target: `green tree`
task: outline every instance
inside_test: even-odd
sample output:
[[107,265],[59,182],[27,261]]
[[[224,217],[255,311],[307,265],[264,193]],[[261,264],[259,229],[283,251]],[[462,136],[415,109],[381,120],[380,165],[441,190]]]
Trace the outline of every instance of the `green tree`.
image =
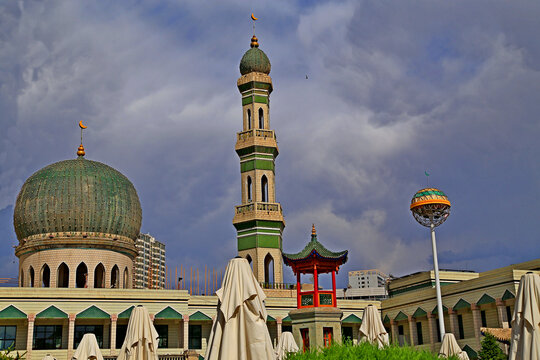
[[496,339],[493,335],[487,333],[481,343],[481,349],[478,354],[478,360],[506,360],[507,356],[503,352],[500,347]]

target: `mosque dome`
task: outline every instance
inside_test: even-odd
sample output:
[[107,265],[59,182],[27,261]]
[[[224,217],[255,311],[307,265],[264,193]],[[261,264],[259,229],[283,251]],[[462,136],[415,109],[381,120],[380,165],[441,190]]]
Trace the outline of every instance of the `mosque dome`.
[[259,72],[268,75],[271,69],[271,65],[269,60],[266,54],[261,50],[259,48],[258,40],[256,36],[253,36],[251,40],[251,48],[243,56],[240,63],[240,73],[243,75],[253,72]]
[[135,240],[139,233],[142,219],[142,212],[140,202],[134,186],[123,174],[109,166],[96,161],[90,161],[79,155],[77,159],[67,160],[54,163],[38,171],[28,178],[22,187],[16,201],[14,213],[14,225],[16,234],[19,240],[45,236],[52,233],[85,233],[117,236]]

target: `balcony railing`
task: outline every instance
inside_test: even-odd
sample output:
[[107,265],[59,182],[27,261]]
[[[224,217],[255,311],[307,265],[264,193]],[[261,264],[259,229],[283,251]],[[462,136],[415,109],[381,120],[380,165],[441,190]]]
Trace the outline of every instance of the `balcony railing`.
[[281,213],[282,209],[279,203],[255,202],[257,203],[251,203],[243,205],[236,206],[236,214],[241,214],[251,212],[257,210],[255,211],[277,212]]
[[253,137],[266,138],[271,138],[276,139],[275,133],[273,130],[259,129],[251,129],[249,130],[237,133],[237,140],[246,140]]
[[292,290],[296,289],[296,284],[288,283],[276,283],[260,282],[261,287],[264,289],[269,289],[288,290]]

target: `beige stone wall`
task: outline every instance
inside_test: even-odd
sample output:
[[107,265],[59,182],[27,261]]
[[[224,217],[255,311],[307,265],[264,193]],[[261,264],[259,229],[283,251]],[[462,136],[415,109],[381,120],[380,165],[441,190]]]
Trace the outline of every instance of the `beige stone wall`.
[[34,278],[33,287],[41,287],[41,280],[42,270],[45,264],[50,268],[50,287],[57,287],[57,274],[59,266],[64,263],[69,267],[69,287],[72,288],[76,287],[76,269],[83,261],[86,265],[88,270],[88,287],[93,289],[95,269],[101,263],[105,269],[105,288],[111,287],[111,273],[114,266],[117,265],[119,269],[119,284],[122,289],[124,284],[123,278],[125,269],[127,269],[127,288],[132,288],[133,266],[133,261],[129,256],[110,250],[88,249],[80,250],[82,249],[51,249],[39,251],[28,255],[21,256],[19,262],[19,272],[24,272],[24,287],[31,287],[30,282],[30,267],[34,268]]
[[[274,283],[283,283],[283,265],[281,253],[281,249],[265,248],[252,248],[254,249],[243,250],[238,253],[240,257],[247,258],[248,254],[252,260],[251,266],[252,264],[253,272],[259,282],[265,282],[265,265],[264,260],[269,253],[271,255],[274,261]],[[285,292],[288,294],[291,294],[290,290]]]

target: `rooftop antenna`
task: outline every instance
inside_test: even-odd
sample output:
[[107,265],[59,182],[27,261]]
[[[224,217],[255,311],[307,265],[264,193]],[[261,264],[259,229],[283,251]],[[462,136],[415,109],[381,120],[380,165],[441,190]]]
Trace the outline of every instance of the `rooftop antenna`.
[[84,157],[85,155],[85,153],[83,145],[83,130],[87,128],[88,127],[83,124],[82,120],[80,121],[79,122],[79,126],[81,130],[81,142],[77,152],[77,155],[80,157]]

